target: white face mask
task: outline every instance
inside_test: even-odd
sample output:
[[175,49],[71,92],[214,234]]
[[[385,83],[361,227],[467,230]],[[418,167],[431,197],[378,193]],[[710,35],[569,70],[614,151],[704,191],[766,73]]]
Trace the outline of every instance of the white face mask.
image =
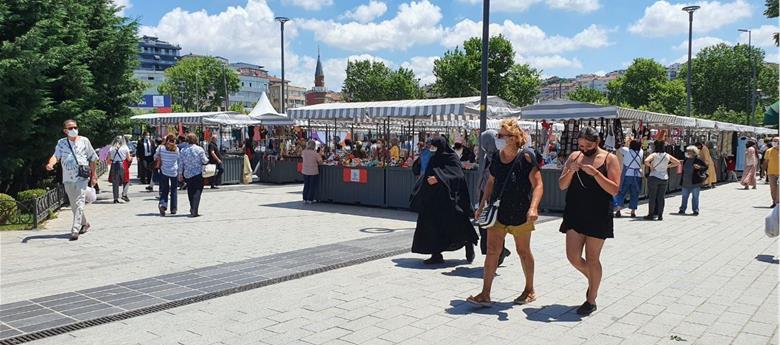
[[430,151],[428,152],[435,153],[436,153],[438,149],[439,148],[434,147],[436,146],[431,146],[428,150]]
[[502,150],[507,146],[506,141],[505,139],[497,139],[499,138],[495,139],[495,144],[498,151]]
[[78,136],[78,130],[76,129],[71,129],[67,130],[67,135],[70,137],[74,137]]

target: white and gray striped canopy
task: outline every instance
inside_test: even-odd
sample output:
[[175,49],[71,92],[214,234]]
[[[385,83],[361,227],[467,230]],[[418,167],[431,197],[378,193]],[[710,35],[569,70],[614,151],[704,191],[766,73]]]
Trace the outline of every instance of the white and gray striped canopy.
[[521,111],[523,120],[547,120],[556,121],[574,119],[596,119],[601,118],[612,119],[617,118],[618,114],[617,107],[600,105],[589,103],[566,100],[553,100],[523,107]]
[[193,112],[171,113],[152,113],[132,116],[131,119],[143,121],[148,123],[151,125],[181,124],[188,125],[197,125],[202,124],[205,118],[211,118],[222,115],[234,116],[240,113],[228,111],[227,112],[221,111],[219,112]]
[[[288,109],[288,115],[294,119],[358,119],[362,117],[367,117],[373,119],[400,118],[429,118],[435,121],[463,121],[479,117],[479,110],[480,96],[473,97],[387,101],[375,102],[331,103],[327,103],[297,108]],[[488,96],[487,116],[494,118],[512,116],[520,115],[520,109],[515,107],[508,102],[496,96]]]

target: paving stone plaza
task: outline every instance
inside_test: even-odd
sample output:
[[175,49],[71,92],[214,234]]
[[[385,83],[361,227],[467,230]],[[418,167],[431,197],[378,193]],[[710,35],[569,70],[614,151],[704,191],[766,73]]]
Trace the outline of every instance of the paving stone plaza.
[[[763,219],[767,212],[768,186],[760,183],[757,190],[740,190],[738,184],[725,184],[703,192],[700,217],[668,215],[662,223],[625,218],[615,220],[615,239],[607,241],[602,256],[604,275],[597,313],[581,319],[574,311],[584,298],[585,280],[566,260],[563,235],[558,232],[560,214],[543,215],[531,242],[536,261],[536,302],[520,307],[511,302],[523,290],[523,275],[516,255],[499,268],[493,291],[494,307],[481,309],[466,304],[465,298],[480,291],[483,257],[468,265],[462,251],[445,253],[446,264],[425,267],[420,261],[426,257],[409,253],[416,215],[405,211],[329,204],[304,205],[300,200],[301,185],[274,186],[270,185],[231,186],[205,191],[201,207],[204,217],[157,216],[155,195],[133,184],[129,203],[114,205],[105,192],[87,210],[93,229],[76,242],[68,242],[70,215],[66,210],[40,230],[1,232],[2,270],[0,317],[0,343],[30,340],[34,344],[579,344],[777,344],[778,242],[763,235]],[[681,198],[675,193],[667,199],[667,209],[675,209]],[[639,214],[646,213],[646,205],[640,205]],[[184,210],[187,198],[180,198]]]

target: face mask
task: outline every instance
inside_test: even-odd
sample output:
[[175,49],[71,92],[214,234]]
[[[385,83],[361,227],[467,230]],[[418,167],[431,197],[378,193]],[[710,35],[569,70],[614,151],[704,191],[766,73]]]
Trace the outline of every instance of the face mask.
[[581,150],[582,154],[586,156],[586,157],[590,157],[596,154],[597,150],[597,148],[593,148],[593,149],[587,151]]
[[495,139],[495,144],[498,151],[503,150],[506,146],[506,140],[504,139]]
[[462,149],[463,145],[462,147],[462,144],[456,144],[455,143],[454,148],[458,150]]
[[689,153],[686,153],[686,157],[690,159],[694,158],[694,155]]
[[67,130],[67,135],[70,137],[74,137],[78,136],[78,130],[76,129],[71,129]]
[[434,153],[436,153],[438,149],[438,148],[432,146],[432,147],[429,148],[429,152]]

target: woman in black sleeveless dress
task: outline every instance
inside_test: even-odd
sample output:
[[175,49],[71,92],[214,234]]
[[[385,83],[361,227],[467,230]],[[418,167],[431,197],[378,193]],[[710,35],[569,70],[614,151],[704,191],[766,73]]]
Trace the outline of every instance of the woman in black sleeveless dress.
[[[580,131],[578,142],[580,151],[571,154],[564,167],[559,182],[561,190],[567,190],[563,222],[559,231],[566,234],[566,247],[567,257],[571,264],[588,279],[588,289],[586,293],[586,301],[576,312],[581,315],[589,315],[596,310],[596,299],[602,276],[602,269],[599,257],[605,240],[613,237],[612,198],[619,192],[621,169],[619,162],[615,156],[600,148],[598,132],[589,126]],[[585,258],[581,257],[584,248]]]

